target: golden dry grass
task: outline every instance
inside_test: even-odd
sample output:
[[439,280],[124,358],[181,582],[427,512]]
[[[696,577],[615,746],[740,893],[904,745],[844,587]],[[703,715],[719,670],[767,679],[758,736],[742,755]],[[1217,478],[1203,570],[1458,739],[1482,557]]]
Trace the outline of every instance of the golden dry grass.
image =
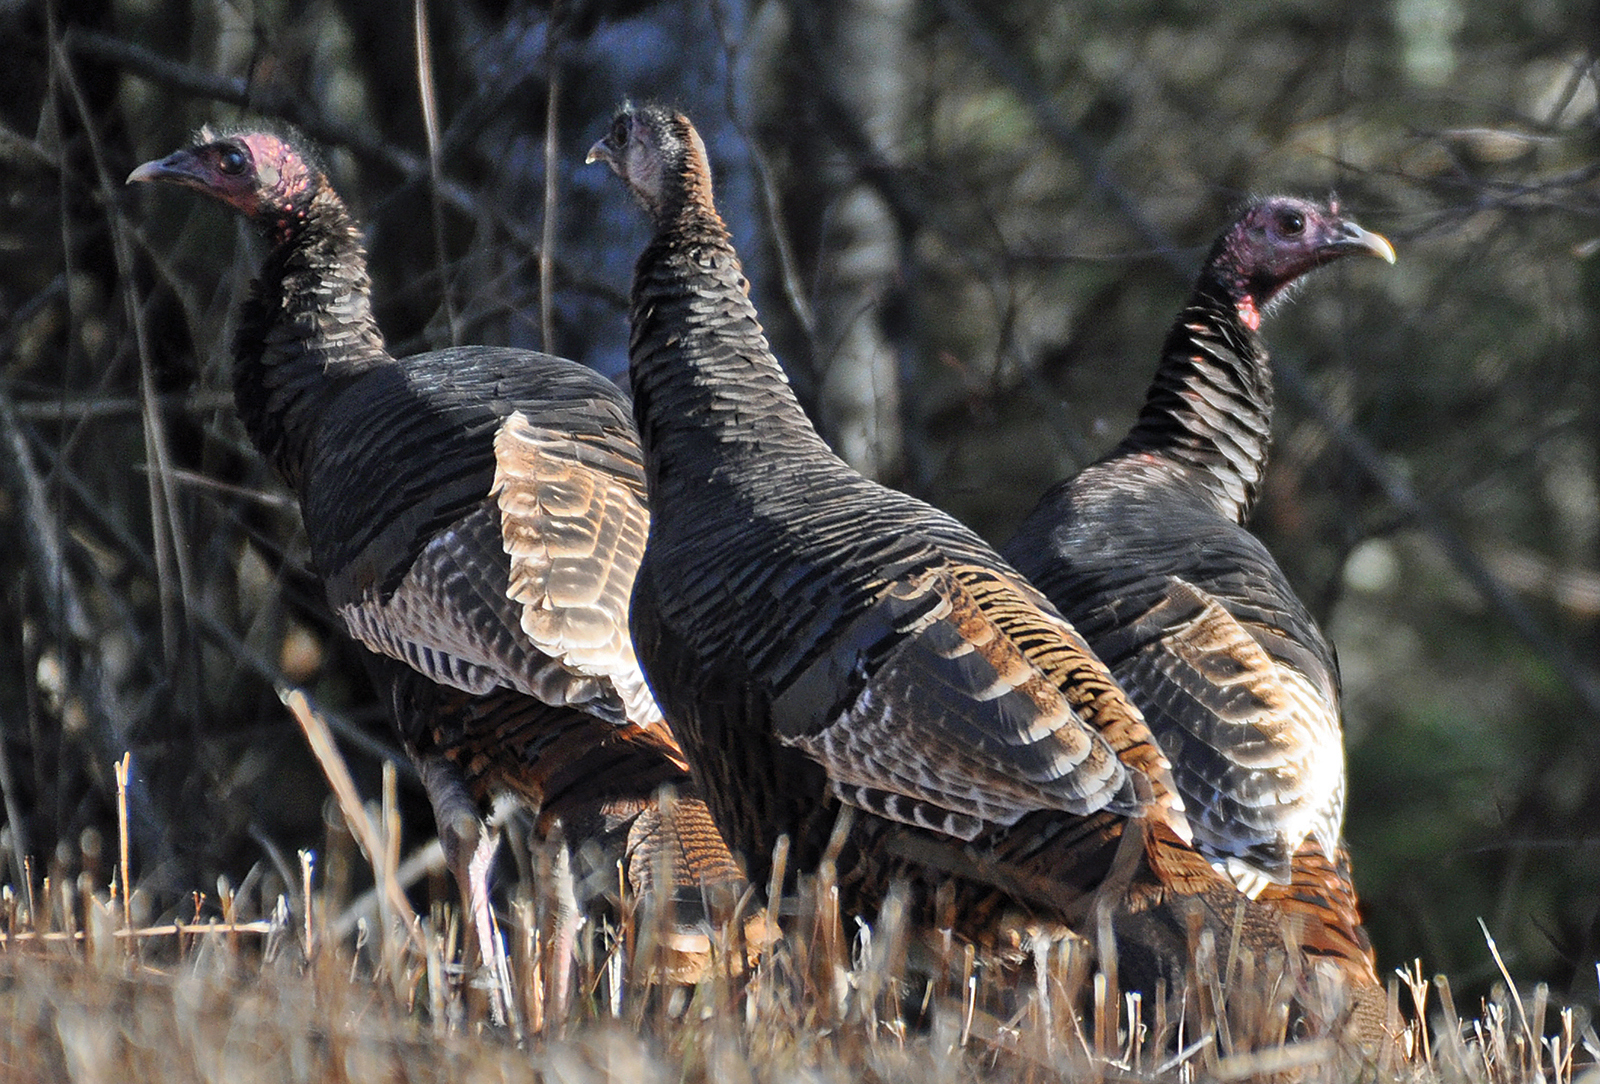
[[[325,940],[307,957],[302,926],[288,914],[238,930],[214,923],[206,932],[147,930],[123,938],[109,897],[94,897],[87,935],[46,939],[15,927],[0,957],[0,1081],[290,1081],[851,1081],[916,1082],[1296,1079],[1459,1081],[1594,1080],[1592,1033],[1586,1051],[1573,1016],[1496,1000],[1468,1021],[1434,998],[1427,1038],[1410,1018],[1402,1040],[1414,1053],[1377,1057],[1321,1036],[1254,1048],[1227,1038],[1261,1002],[1231,988],[1226,1024],[1193,1020],[1188,1031],[1110,998],[1092,977],[1077,991],[1066,986],[1071,967],[1020,968],[1006,974],[978,969],[969,985],[908,998],[917,985],[883,947],[865,948],[819,930],[820,910],[805,907],[746,983],[721,973],[664,991],[639,980],[625,955],[602,954],[579,964],[579,995],[566,1016],[550,1015],[521,1042],[486,1023],[481,996],[436,966],[439,956],[410,949],[390,956]],[[537,969],[523,952],[513,960],[523,1001],[537,989]],[[1006,1020],[981,1007],[1006,1002],[1015,1008]],[[444,943],[424,920],[425,938],[435,950]]]
[[[1338,1038],[1338,992],[1299,991],[1334,1023],[1285,1034],[1289,988],[1269,962],[1239,958],[1226,947],[1203,941],[1189,989],[1161,1004],[1125,997],[1071,944],[1040,945],[1021,961],[986,963],[956,946],[944,951],[909,936],[895,899],[869,928],[839,921],[825,868],[773,923],[780,933],[746,970],[747,946],[724,935],[709,937],[710,957],[694,982],[655,983],[651,977],[683,964],[649,908],[628,911],[617,928],[592,927],[574,967],[571,1001],[555,997],[552,962],[545,955],[548,901],[516,894],[503,905],[518,1019],[510,1028],[490,1025],[485,992],[457,965],[458,923],[452,908],[436,904],[419,918],[399,888],[404,877],[388,803],[363,808],[329,745],[322,758],[379,887],[363,899],[323,886],[308,855],[302,892],[255,916],[224,885],[207,921],[135,929],[120,865],[109,886],[68,878],[5,889],[0,948],[0,1081],[311,1081],[838,1082],[1216,1080],[1549,1082],[1595,1084],[1595,1034],[1581,1017],[1551,1005],[1540,989],[1522,997],[1512,986],[1465,1019],[1451,1000],[1449,984],[1416,970],[1392,984],[1393,1050],[1362,1050]],[[288,698],[317,745],[316,716],[303,699]]]

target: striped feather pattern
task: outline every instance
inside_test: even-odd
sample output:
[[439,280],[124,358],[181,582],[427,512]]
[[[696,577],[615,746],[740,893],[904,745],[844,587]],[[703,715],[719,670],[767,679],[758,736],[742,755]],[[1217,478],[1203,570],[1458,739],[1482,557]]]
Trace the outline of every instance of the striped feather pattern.
[[1258,495],[1270,441],[1271,382],[1259,336],[1239,323],[1231,301],[1202,288],[1175,323],[1137,423],[1124,448],[1161,451],[1163,455],[1190,469],[1192,480],[1214,499],[1220,515],[1241,522]]
[[[624,109],[590,157],[605,160],[652,215],[656,233],[634,271],[630,360],[653,515],[632,609],[637,651],[725,837],[761,882],[775,838],[788,836],[799,869],[814,867],[841,813],[849,816],[836,877],[847,908],[870,906],[892,878],[908,879],[923,916],[979,939],[1001,938],[1018,921],[1085,922],[1101,902],[1111,907],[1128,984],[1150,991],[1192,959],[1191,914],[1221,939],[1234,930],[1299,965],[1316,966],[1315,952],[1289,954],[1290,907],[1249,899],[1194,847],[1167,756],[1116,678],[1051,604],[976,537],[938,511],[862,478],[825,448],[793,397],[760,329],[731,242],[714,209],[704,148],[685,117],[650,106]],[[1344,880],[1327,886],[1308,876],[1294,907],[1313,930],[1342,928]],[[1218,636],[1226,612],[1201,602],[1192,618],[1193,639]],[[1379,990],[1368,958],[1343,956],[1361,990]],[[1221,459],[1249,451],[1248,424],[1216,444]],[[1259,666],[1265,653],[1231,637],[1237,669]],[[1117,600],[1100,600],[1101,627],[1124,628]],[[1227,412],[1199,395],[1198,417]],[[1222,488],[1245,500],[1254,483]]]
[[[833,455],[811,427],[768,347],[725,229],[710,202],[711,185],[697,137],[683,118],[649,108],[621,115],[614,135],[596,147],[655,214],[657,233],[635,268],[630,367],[653,507],[649,541],[634,594],[633,619],[638,654],[726,837],[760,881],[776,836],[789,835],[796,867],[814,866],[842,805],[855,809],[854,826],[838,864],[841,887],[858,903],[872,901],[895,876],[908,876],[927,891],[954,878],[961,927],[983,937],[984,915],[1072,896],[1073,870],[1054,870],[1051,893],[1019,898],[1010,893],[1010,878],[1050,869],[1054,839],[1082,845],[1081,864],[1103,871],[1107,834],[1093,816],[1154,818],[1187,832],[1168,766],[1140,716],[1084,642],[1044,599],[973,533],[935,508],[866,480]],[[684,156],[664,166],[658,157],[669,147]]]
[[[539,813],[540,832],[550,834],[559,824],[565,837],[578,845],[615,840],[634,893],[645,896],[657,887],[656,871],[663,857],[681,877],[665,889],[691,901],[710,888],[742,891],[743,875],[714,829],[707,807],[693,792],[692,780],[672,734],[661,724],[619,727],[575,709],[550,705],[506,689],[478,696],[437,683],[392,660],[373,659],[374,681],[388,692],[390,709],[420,760],[436,765],[429,790],[460,793],[460,808],[476,817],[499,794],[516,794]],[[656,791],[665,785],[680,792],[668,817],[656,805]]]
[[573,433],[536,422],[520,410],[508,417],[495,436],[496,471],[492,492],[500,513],[503,549],[509,560],[508,598],[522,605],[521,628],[539,649],[574,672],[605,677],[622,700],[628,718],[646,723],[661,718],[639,669],[627,623],[628,606],[648,527],[642,472],[635,450],[589,444]]
[[[487,861],[493,846],[480,821],[495,795],[517,795],[540,810],[546,827],[562,822],[574,844],[624,838],[663,784],[685,792],[678,806],[700,825],[679,845],[657,839],[654,849],[695,853],[698,866],[722,876],[736,869],[724,845],[700,830],[709,818],[638,669],[626,623],[626,607],[646,528],[643,468],[627,399],[610,383],[581,365],[529,351],[473,346],[392,359],[372,318],[365,258],[358,228],[315,164],[315,154],[278,133],[244,131],[216,137],[204,132],[196,144],[136,170],[129,180],[162,180],[199,190],[251,216],[273,246],[243,311],[235,344],[235,398],[253,440],[299,496],[315,566],[333,609],[370,654],[367,664],[427,785],[448,859],[473,902],[475,926],[487,937]],[[656,811],[653,833],[672,833]]]
[[1248,206],[1212,248],[1189,303],[1173,323],[1137,425],[1111,454],[1045,495],[1004,551],[1076,623],[1141,706],[1171,759],[1194,828],[1196,845],[1246,893],[1290,882],[1292,857],[1308,837],[1326,854],[1337,848],[1344,806],[1344,764],[1337,669],[1331,648],[1265,548],[1243,526],[1256,498],[1267,460],[1273,397],[1270,366],[1259,331],[1259,315],[1292,280],[1348,252],[1393,258],[1387,243],[1315,203],[1274,196]]
[[[643,686],[621,616],[647,517],[640,503],[643,480],[625,400],[603,377],[565,361],[523,351],[478,348],[418,355],[352,382],[327,406],[303,474],[301,498],[314,558],[333,604],[355,636],[374,650],[409,663],[435,679],[478,693],[505,686],[555,705],[576,704],[613,722],[653,722],[660,717]],[[571,623],[590,630],[581,662],[570,660],[528,634],[528,625],[560,628],[562,610],[550,596],[527,598],[529,565],[506,551],[508,533],[526,554],[549,553],[545,531],[563,532],[560,592],[587,603]],[[531,427],[516,418],[538,417],[551,452],[542,459],[529,459]],[[560,485],[568,486],[560,517],[548,517],[537,495],[546,483],[545,503],[558,503]],[[573,479],[600,496],[578,505]],[[510,502],[536,494],[517,517],[505,515]],[[587,533],[591,552],[578,554]]]
[[[255,444],[294,491],[300,491],[302,466],[330,389],[390,360],[370,308],[370,283],[357,227],[326,181],[312,194],[297,243],[274,245],[241,310],[234,341],[234,390],[240,415]],[[342,363],[330,370],[323,363],[330,356]]]
[[1139,705],[1167,755],[1193,831],[1193,851],[1152,835],[1150,896],[1160,901],[1186,883],[1185,895],[1211,900],[1214,917],[1238,906],[1238,895],[1208,883],[1201,861],[1262,906],[1262,924],[1274,915],[1291,927],[1306,956],[1331,958],[1358,982],[1378,986],[1340,839],[1345,793],[1338,673],[1332,649],[1264,546],[1243,527],[1256,498],[1267,460],[1272,403],[1271,368],[1258,330],[1259,314],[1290,281],[1347,251],[1393,258],[1387,243],[1314,204],[1277,197],[1250,206],[1214,246],[1190,300],[1171,328],[1137,425],[1110,455],[1049,491],[1003,550],[1073,621]]

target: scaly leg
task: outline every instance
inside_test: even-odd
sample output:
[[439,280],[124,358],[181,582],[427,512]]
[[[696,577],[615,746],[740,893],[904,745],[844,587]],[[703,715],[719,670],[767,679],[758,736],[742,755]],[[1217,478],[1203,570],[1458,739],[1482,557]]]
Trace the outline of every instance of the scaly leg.
[[585,919],[576,899],[576,887],[570,852],[558,828],[555,833],[543,840],[539,848],[552,922],[549,956],[549,989],[555,1021],[565,1021],[570,1002],[577,938]]
[[497,1026],[509,1027],[520,1041],[521,1026],[515,1010],[508,962],[503,941],[498,934],[489,898],[489,876],[501,834],[484,823],[452,764],[440,758],[420,759],[418,768],[436,816],[443,853],[460,890],[475,945],[468,948],[467,959],[472,960],[472,947],[489,974],[492,1019]]
[[489,973],[492,994],[491,1009],[496,1024],[509,1027],[517,1041],[522,1039],[520,1022],[516,1015],[508,957],[489,900],[489,876],[500,840],[500,832],[480,822],[477,842],[467,864],[467,905],[471,914],[480,956]]

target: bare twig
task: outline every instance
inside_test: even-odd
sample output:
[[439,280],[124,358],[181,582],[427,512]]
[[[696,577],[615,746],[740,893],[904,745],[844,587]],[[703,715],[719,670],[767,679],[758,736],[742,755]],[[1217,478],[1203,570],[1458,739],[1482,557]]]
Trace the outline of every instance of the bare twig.
[[118,836],[119,854],[119,878],[122,900],[123,930],[133,929],[132,916],[130,858],[128,827],[127,794],[131,755],[125,752],[115,766],[117,790]]
[[967,0],[938,0],[946,15],[963,31],[971,47],[1032,112],[1041,130],[1059,145],[1076,161],[1091,185],[1134,230],[1144,245],[1164,258],[1182,276],[1188,271],[1180,254],[1173,247],[1170,239],[1146,217],[1135,199],[1105,163],[1093,145],[1059,111],[1037,77]]
[[[75,677],[95,722],[89,729],[101,765],[111,764],[131,746],[125,726],[136,714],[106,682],[93,649],[96,642],[95,628],[80,597],[77,582],[66,561],[58,516],[52,512],[45,488],[5,387],[0,383],[0,442],[8,453],[0,456],[0,468],[12,476],[13,489],[20,497],[23,544],[53,626],[80,656]],[[136,775],[130,782],[129,800],[133,825],[142,852],[156,863],[169,852],[168,835],[144,781]]]
[[[410,889],[425,877],[446,870],[442,845],[436,837],[402,860],[395,868],[394,879],[403,890]],[[331,924],[331,931],[335,940],[342,940],[354,933],[362,921],[369,920],[379,912],[381,898],[386,891],[385,886],[375,885],[350,902]]]
[[[299,507],[293,497],[283,493],[254,487],[227,483],[203,473],[183,468],[174,468],[172,474],[173,480],[195,488],[203,489],[279,511],[291,511]],[[150,469],[141,465],[135,467],[136,472]]]
[[172,479],[168,437],[164,417],[155,405],[154,371],[143,308],[136,293],[132,254],[122,223],[115,194],[118,187],[107,168],[93,119],[66,52],[56,40],[51,51],[52,60],[80,116],[106,209],[113,254],[122,291],[125,313],[134,332],[134,347],[140,363],[140,395],[146,448],[155,468],[148,476],[158,589],[161,601],[162,647],[169,669],[175,669],[180,646],[178,628],[182,599],[191,597],[193,578],[187,555],[189,546],[178,541],[182,531]]
[[418,918],[398,882],[395,869],[386,861],[388,849],[378,827],[372,824],[343,758],[339,753],[326,723],[301,690],[280,686],[279,695],[302,729],[333,791],[350,830],[374,871],[388,904],[421,954],[426,956],[428,949]]
[[[807,340],[812,358],[818,353],[815,319],[788,233],[784,226],[781,203],[776,176],[760,145],[741,120],[736,100],[734,83],[731,79],[725,82],[725,98],[729,116],[745,143],[757,172],[771,236],[778,262],[786,299]],[[710,9],[721,39],[729,73],[739,71],[739,43],[733,33],[722,0],[713,0]]]
[[443,208],[440,195],[442,186],[441,154],[437,96],[434,83],[430,36],[427,21],[426,0],[414,0],[413,8],[417,79],[423,117],[428,156],[429,195],[435,252],[442,283],[440,294],[452,346],[460,343],[460,329],[447,270],[449,263],[446,253]]
[[[1371,442],[1335,413],[1325,400],[1314,392],[1302,369],[1280,353],[1274,356],[1274,366],[1281,387],[1295,403],[1318,421],[1353,465],[1380,488],[1388,502],[1427,535],[1488,604],[1501,615],[1522,638],[1547,661],[1560,679],[1571,689],[1592,719],[1600,720],[1600,686],[1591,667],[1585,666],[1567,646],[1550,633],[1507,585],[1484,562],[1435,505],[1423,499],[1413,486],[1386,462]],[[1580,728],[1592,745],[1600,744],[1600,732],[1593,728]]]
[[[230,625],[209,608],[199,605],[199,599],[185,599],[186,619],[199,623],[196,631],[255,676],[278,688],[290,682],[280,666],[246,642]],[[131,560],[147,575],[154,573],[154,561],[143,545],[107,515],[106,510],[70,471],[56,473],[81,501],[83,511],[112,536],[120,552]],[[392,762],[408,780],[416,781],[415,768],[391,746],[372,737],[344,715],[324,708],[321,714],[341,739],[379,762]],[[25,455],[29,447],[9,410],[4,386],[0,384],[0,432],[15,439],[11,446]],[[283,507],[283,502],[271,500],[270,495],[246,490],[249,499],[275,507]],[[0,461],[14,466],[31,465],[31,458],[13,461],[0,456]],[[134,784],[142,796],[146,791],[136,777]],[[175,472],[175,478],[182,479],[187,472]],[[224,489],[218,483],[206,487]],[[37,488],[42,496],[42,481]],[[30,519],[31,528],[39,525]]]
[[[132,942],[159,937],[186,936],[221,933],[226,934],[249,933],[270,934],[278,929],[277,924],[269,919],[243,922],[172,923],[161,925],[112,930],[112,936]],[[0,932],[0,946],[80,942],[88,936],[84,930],[64,931],[42,931],[24,930],[13,932]]]
[[[313,891],[315,856],[310,850],[303,849],[298,852],[302,893],[304,950],[307,960],[316,959],[317,942],[314,918],[315,902]],[[381,860],[374,867],[382,869]],[[387,945],[388,939],[386,935],[385,940]]]
[[547,86],[544,149],[544,181],[542,229],[538,263],[539,281],[539,311],[542,349],[552,354],[556,347],[554,336],[555,244],[559,189],[559,106],[562,82],[559,50],[560,0],[553,0],[548,14],[545,64],[547,71]]
[[28,833],[18,800],[8,748],[12,727],[9,713],[0,710],[0,792],[10,834],[12,873],[13,879],[21,879],[25,866],[25,859],[29,852]]
[[162,412],[204,415],[231,408],[234,401],[230,392],[199,390],[188,394],[158,394],[148,400],[117,396],[93,395],[61,397],[50,400],[18,400],[13,403],[14,415],[21,420],[50,422],[109,419],[141,414],[152,405]]
[[4,123],[0,123],[0,159],[22,164],[28,164],[45,169],[59,172],[62,168],[59,157],[36,140],[27,138],[16,132]]

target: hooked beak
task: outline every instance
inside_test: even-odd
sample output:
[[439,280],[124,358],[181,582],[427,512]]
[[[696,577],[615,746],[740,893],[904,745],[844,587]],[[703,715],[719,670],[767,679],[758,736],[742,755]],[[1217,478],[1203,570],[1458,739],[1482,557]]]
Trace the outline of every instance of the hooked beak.
[[1391,265],[1396,262],[1396,255],[1392,244],[1383,236],[1347,221],[1343,225],[1343,230],[1334,243],[1337,250],[1354,253],[1365,253],[1382,259]]
[[162,181],[198,188],[207,187],[197,158],[186,150],[180,150],[166,157],[144,163],[133,170],[124,182],[128,184]]
[[614,168],[615,161],[604,139],[600,139],[590,148],[585,159],[585,164],[592,164],[598,161],[603,161]]

